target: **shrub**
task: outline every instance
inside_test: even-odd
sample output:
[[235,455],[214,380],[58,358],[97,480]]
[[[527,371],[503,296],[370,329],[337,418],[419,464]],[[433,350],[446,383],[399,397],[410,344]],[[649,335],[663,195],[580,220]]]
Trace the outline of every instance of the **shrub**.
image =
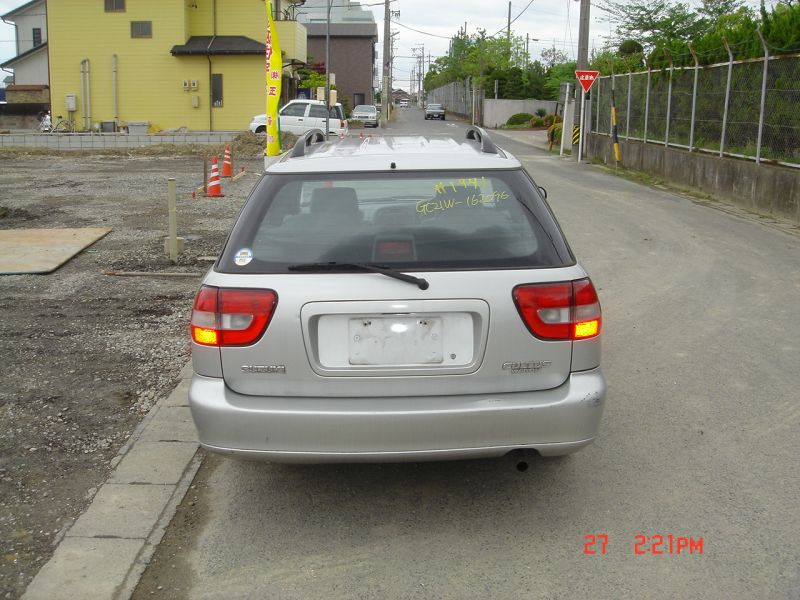
[[527,124],[533,117],[533,115],[526,113],[518,113],[511,116],[508,120],[506,124],[510,126],[521,125]]
[[544,119],[544,125],[548,127],[556,123],[559,123],[563,121],[562,115],[550,114],[544,115],[543,121]]
[[530,122],[530,126],[533,127],[543,127],[545,124],[544,119],[540,117],[533,117]]
[[555,123],[548,128],[547,133],[547,137],[550,149],[552,149],[553,144],[560,144],[561,140],[562,133],[563,127],[563,123]]
[[546,109],[542,108],[540,108],[535,111],[536,116],[544,118],[547,113]]

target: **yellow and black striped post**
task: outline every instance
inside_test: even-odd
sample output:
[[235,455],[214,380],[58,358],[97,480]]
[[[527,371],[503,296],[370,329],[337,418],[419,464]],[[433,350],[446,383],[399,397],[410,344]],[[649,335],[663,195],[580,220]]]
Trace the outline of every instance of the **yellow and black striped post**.
[[573,130],[572,141],[573,145],[577,145],[579,143],[580,137],[580,126],[576,125],[573,126]]
[[618,139],[617,118],[617,113],[615,103],[614,91],[612,86],[611,103],[611,122],[612,126],[611,131],[611,135],[613,146],[615,160],[618,164],[621,159],[620,148]]

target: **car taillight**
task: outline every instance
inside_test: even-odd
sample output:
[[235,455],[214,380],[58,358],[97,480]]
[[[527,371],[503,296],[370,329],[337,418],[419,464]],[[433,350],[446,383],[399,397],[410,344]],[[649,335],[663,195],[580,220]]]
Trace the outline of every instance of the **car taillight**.
[[203,285],[195,297],[191,321],[192,340],[198,344],[209,346],[229,346],[248,345],[258,341],[266,329],[274,312],[277,301],[277,295],[273,290],[219,288]]
[[532,334],[542,339],[551,340],[578,340],[594,337],[600,333],[601,323],[601,310],[597,293],[589,278],[568,282],[522,285],[513,289],[513,297],[521,317]]

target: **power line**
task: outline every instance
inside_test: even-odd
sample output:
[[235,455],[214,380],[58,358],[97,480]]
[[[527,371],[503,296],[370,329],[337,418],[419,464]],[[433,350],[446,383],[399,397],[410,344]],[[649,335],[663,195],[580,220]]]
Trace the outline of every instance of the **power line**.
[[444,36],[427,32],[412,28],[397,21],[393,20],[392,19],[392,23],[399,25],[414,32],[434,37],[451,40],[453,36]]
[[[533,2],[533,0],[530,0],[529,2],[523,10],[515,17],[510,21],[509,25],[514,23],[518,18],[524,14],[531,5]],[[494,37],[498,35],[500,33],[507,30],[507,27],[503,27],[503,28],[491,36],[488,37]]]

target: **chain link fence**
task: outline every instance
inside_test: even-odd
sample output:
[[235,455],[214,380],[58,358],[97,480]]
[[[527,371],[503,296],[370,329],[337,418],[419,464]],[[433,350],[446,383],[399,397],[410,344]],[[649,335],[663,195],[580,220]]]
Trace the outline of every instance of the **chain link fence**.
[[757,160],[768,160],[794,167],[800,167],[800,54],[774,56],[705,66],[673,68],[602,77],[596,82],[592,98],[594,115],[590,128],[595,133],[610,134],[612,93],[616,104],[619,137],[745,158]]
[[473,114],[473,101],[478,109],[475,113],[476,123],[481,123],[479,111],[482,105],[483,95],[482,90],[471,87],[469,78],[463,81],[452,82],[443,86],[427,92],[426,97],[426,103],[438,103],[443,105],[448,113],[450,112],[471,118]]

